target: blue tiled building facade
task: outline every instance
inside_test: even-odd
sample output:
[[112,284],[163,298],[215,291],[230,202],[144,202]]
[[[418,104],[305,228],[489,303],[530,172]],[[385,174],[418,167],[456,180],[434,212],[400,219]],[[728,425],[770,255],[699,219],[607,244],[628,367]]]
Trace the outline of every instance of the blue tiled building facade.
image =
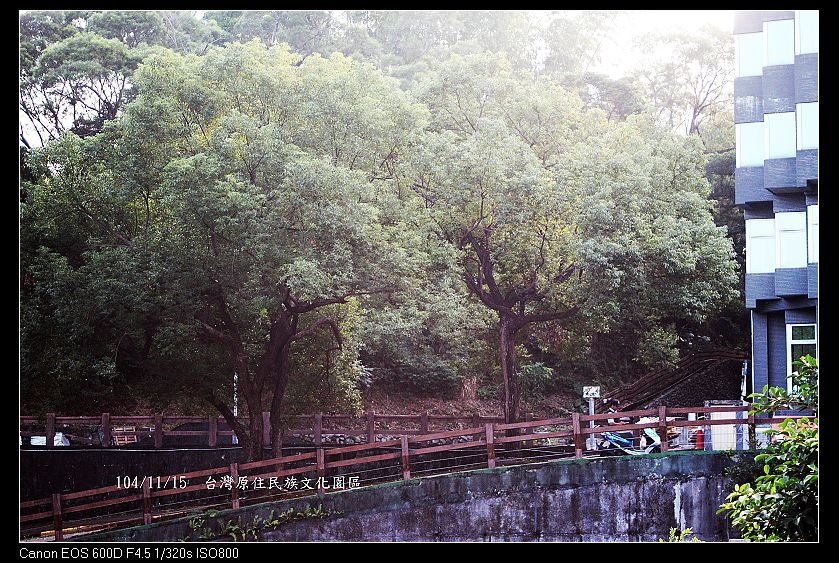
[[812,10],[795,11],[745,11],[735,13],[736,78],[734,84],[736,143],[735,202],[743,209],[746,228],[745,301],[751,315],[752,337],[752,388],[759,391],[764,385],[787,387],[792,361],[807,353],[818,356],[818,134],[819,119],[818,76],[819,12]]

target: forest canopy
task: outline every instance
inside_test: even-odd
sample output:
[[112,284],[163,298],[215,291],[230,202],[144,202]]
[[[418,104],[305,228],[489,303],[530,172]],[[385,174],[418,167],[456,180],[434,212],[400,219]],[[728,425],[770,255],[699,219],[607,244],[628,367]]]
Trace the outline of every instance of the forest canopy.
[[[582,379],[618,384],[720,338],[743,338],[738,286],[737,235],[730,209],[729,120],[722,90],[698,106],[690,77],[663,100],[656,66],[641,75],[614,79],[592,73],[582,61],[597,58],[597,42],[579,42],[571,59],[564,41],[607,30],[610,13],[597,13],[604,25],[588,31],[580,17],[558,13],[544,30],[533,26],[524,12],[177,12],[65,11],[21,14],[21,385],[24,411],[80,413],[138,405],[186,410],[212,408],[225,416],[255,458],[261,454],[262,417],[234,417],[231,400],[234,373],[246,412],[272,412],[271,444],[278,448],[282,416],[303,410],[359,410],[364,389],[377,384],[413,393],[450,394],[469,376],[503,388],[505,418],[518,420],[521,368],[536,362],[548,362],[569,386]],[[690,72],[726,72],[732,53],[697,48],[667,62]],[[683,42],[717,44],[711,31]]]

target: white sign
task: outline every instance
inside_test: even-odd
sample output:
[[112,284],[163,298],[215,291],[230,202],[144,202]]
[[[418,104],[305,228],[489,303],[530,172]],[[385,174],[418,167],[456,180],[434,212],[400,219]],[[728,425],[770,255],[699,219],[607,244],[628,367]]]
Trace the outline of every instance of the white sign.
[[600,386],[583,386],[583,398],[600,398]]

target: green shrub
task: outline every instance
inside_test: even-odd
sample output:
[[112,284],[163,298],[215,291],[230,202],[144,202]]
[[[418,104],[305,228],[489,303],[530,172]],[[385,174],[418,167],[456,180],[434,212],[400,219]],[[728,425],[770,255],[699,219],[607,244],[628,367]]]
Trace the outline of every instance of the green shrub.
[[[744,538],[751,541],[818,541],[818,418],[805,418],[797,420],[786,419],[779,429],[767,433],[778,438],[754,459],[762,468],[761,474],[751,482],[738,483],[717,512],[728,514],[734,526],[740,530]],[[764,388],[763,392],[754,394],[754,412],[768,412],[793,408],[818,410],[817,384],[818,376],[818,363],[813,357],[805,356],[795,363],[797,371],[792,374],[793,390],[790,394],[780,388]]]
[[552,390],[554,382],[554,370],[541,362],[530,364],[522,365],[519,371],[520,390],[522,398],[531,400],[540,398],[545,396]]
[[692,528],[688,527],[680,531],[676,528],[671,527],[669,533],[668,539],[659,538],[658,541],[662,543],[666,542],[670,543],[693,542],[699,542],[703,541],[693,535]]

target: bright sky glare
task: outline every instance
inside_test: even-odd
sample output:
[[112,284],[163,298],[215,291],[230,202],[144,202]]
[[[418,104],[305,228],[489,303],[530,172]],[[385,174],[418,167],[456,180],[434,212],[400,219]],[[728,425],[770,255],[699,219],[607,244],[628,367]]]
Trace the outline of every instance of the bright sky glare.
[[649,53],[642,53],[634,46],[634,39],[648,33],[665,33],[682,31],[686,32],[695,31],[705,25],[711,25],[729,33],[733,32],[734,10],[631,10],[619,15],[612,35],[602,47],[600,65],[594,70],[616,77],[626,75],[643,64],[644,60],[649,58]]

